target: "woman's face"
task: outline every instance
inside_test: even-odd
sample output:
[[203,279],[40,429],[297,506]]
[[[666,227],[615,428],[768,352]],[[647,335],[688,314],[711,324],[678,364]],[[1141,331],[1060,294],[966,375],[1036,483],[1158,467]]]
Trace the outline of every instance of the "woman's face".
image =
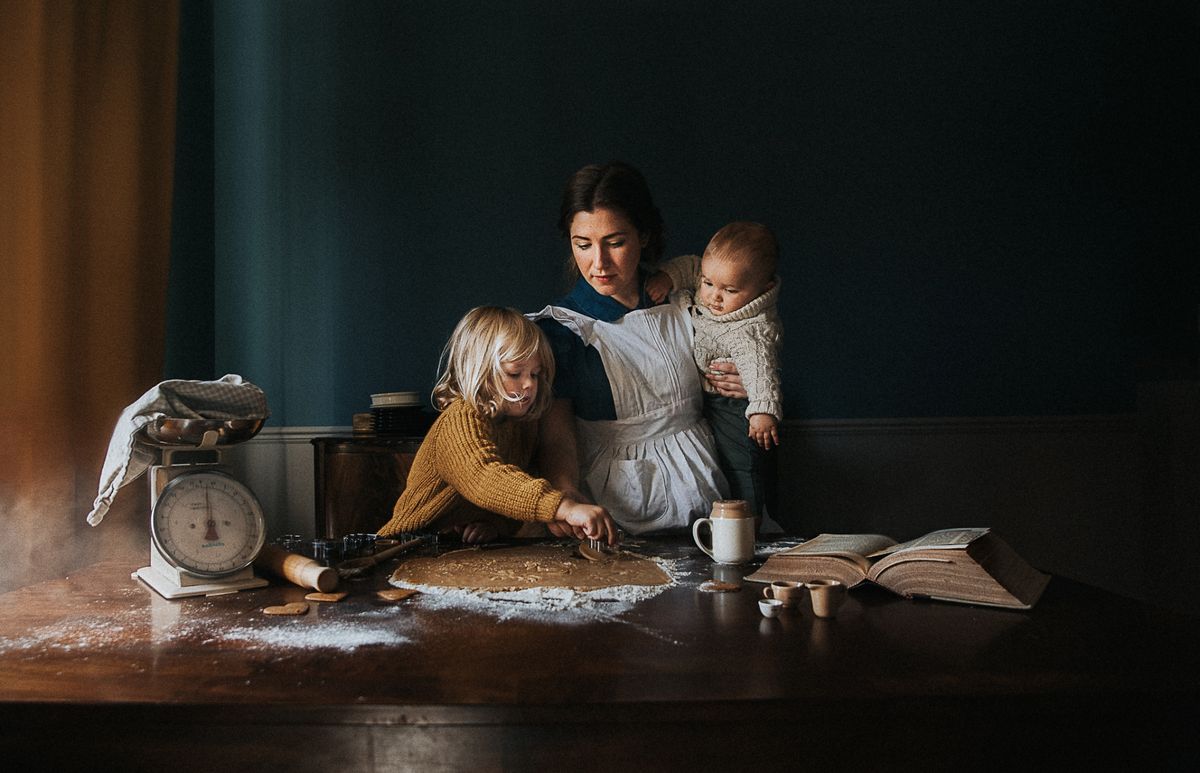
[[580,273],[599,294],[611,297],[631,309],[637,307],[640,295],[638,270],[644,238],[627,218],[619,211],[598,206],[594,211],[579,211],[570,222],[570,238],[572,253]]

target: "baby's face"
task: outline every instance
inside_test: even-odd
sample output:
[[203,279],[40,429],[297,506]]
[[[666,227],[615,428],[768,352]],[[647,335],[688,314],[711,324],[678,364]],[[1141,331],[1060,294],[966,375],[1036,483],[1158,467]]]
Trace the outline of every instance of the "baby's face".
[[764,280],[757,277],[741,263],[706,257],[702,260],[700,281],[696,296],[699,303],[708,308],[715,314],[728,314],[741,308],[771,288],[775,283],[770,279]]

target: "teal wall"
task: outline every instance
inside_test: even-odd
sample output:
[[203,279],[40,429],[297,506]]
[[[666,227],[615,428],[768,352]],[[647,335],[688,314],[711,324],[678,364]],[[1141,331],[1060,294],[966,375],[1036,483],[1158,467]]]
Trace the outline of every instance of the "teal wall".
[[277,425],[339,425],[368,406],[371,392],[431,388],[438,353],[455,320],[471,305],[500,303],[534,311],[561,292],[565,247],[554,227],[562,182],[583,163],[621,158],[643,169],[668,222],[668,253],[698,252],[716,228],[735,217],[762,220],[777,229],[784,250],[785,400],[789,418],[1076,414],[1130,411],[1137,377],[1195,362],[1196,333],[1194,133],[1196,110],[1195,12],[1189,4],[1063,3],[630,1],[248,2],[185,2],[181,58],[180,175],[171,298],[191,299],[170,320],[168,376],[201,378],[236,371],[267,389]]

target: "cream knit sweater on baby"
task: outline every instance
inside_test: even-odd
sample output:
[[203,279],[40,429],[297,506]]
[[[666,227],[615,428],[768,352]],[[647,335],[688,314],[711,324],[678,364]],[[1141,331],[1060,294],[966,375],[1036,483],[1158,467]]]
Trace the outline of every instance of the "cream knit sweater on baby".
[[[749,398],[746,417],[759,413],[770,414],[782,421],[782,407],[779,364],[779,351],[782,340],[782,325],[777,313],[776,304],[781,284],[777,276],[772,288],[738,310],[719,316],[695,301],[695,291],[699,284],[701,257],[686,254],[666,262],[661,268],[673,281],[672,302],[688,310],[694,329],[693,355],[698,368],[704,373],[711,361],[732,361],[737,365]],[[705,391],[716,392],[705,380]]]

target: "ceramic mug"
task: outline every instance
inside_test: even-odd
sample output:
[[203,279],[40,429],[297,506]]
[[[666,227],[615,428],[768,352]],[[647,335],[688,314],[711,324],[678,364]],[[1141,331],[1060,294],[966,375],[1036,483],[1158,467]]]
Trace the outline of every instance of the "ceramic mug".
[[806,589],[805,584],[800,582],[782,581],[775,581],[763,589],[762,595],[766,599],[774,598],[782,602],[785,607],[794,607],[798,605]]
[[710,517],[716,519],[732,519],[751,518],[748,501],[740,499],[726,499],[724,500],[716,500],[712,504]]
[[[693,537],[698,547],[715,561],[724,564],[738,564],[750,561],[754,557],[755,535],[755,521],[750,515],[744,500],[719,500],[713,504],[713,517],[699,519],[693,525]],[[710,534],[710,539],[706,542],[700,534],[706,529]]]
[[804,585],[809,591],[814,615],[820,618],[831,618],[835,617],[846,596],[846,586],[837,580],[827,579],[819,579],[808,582]]

